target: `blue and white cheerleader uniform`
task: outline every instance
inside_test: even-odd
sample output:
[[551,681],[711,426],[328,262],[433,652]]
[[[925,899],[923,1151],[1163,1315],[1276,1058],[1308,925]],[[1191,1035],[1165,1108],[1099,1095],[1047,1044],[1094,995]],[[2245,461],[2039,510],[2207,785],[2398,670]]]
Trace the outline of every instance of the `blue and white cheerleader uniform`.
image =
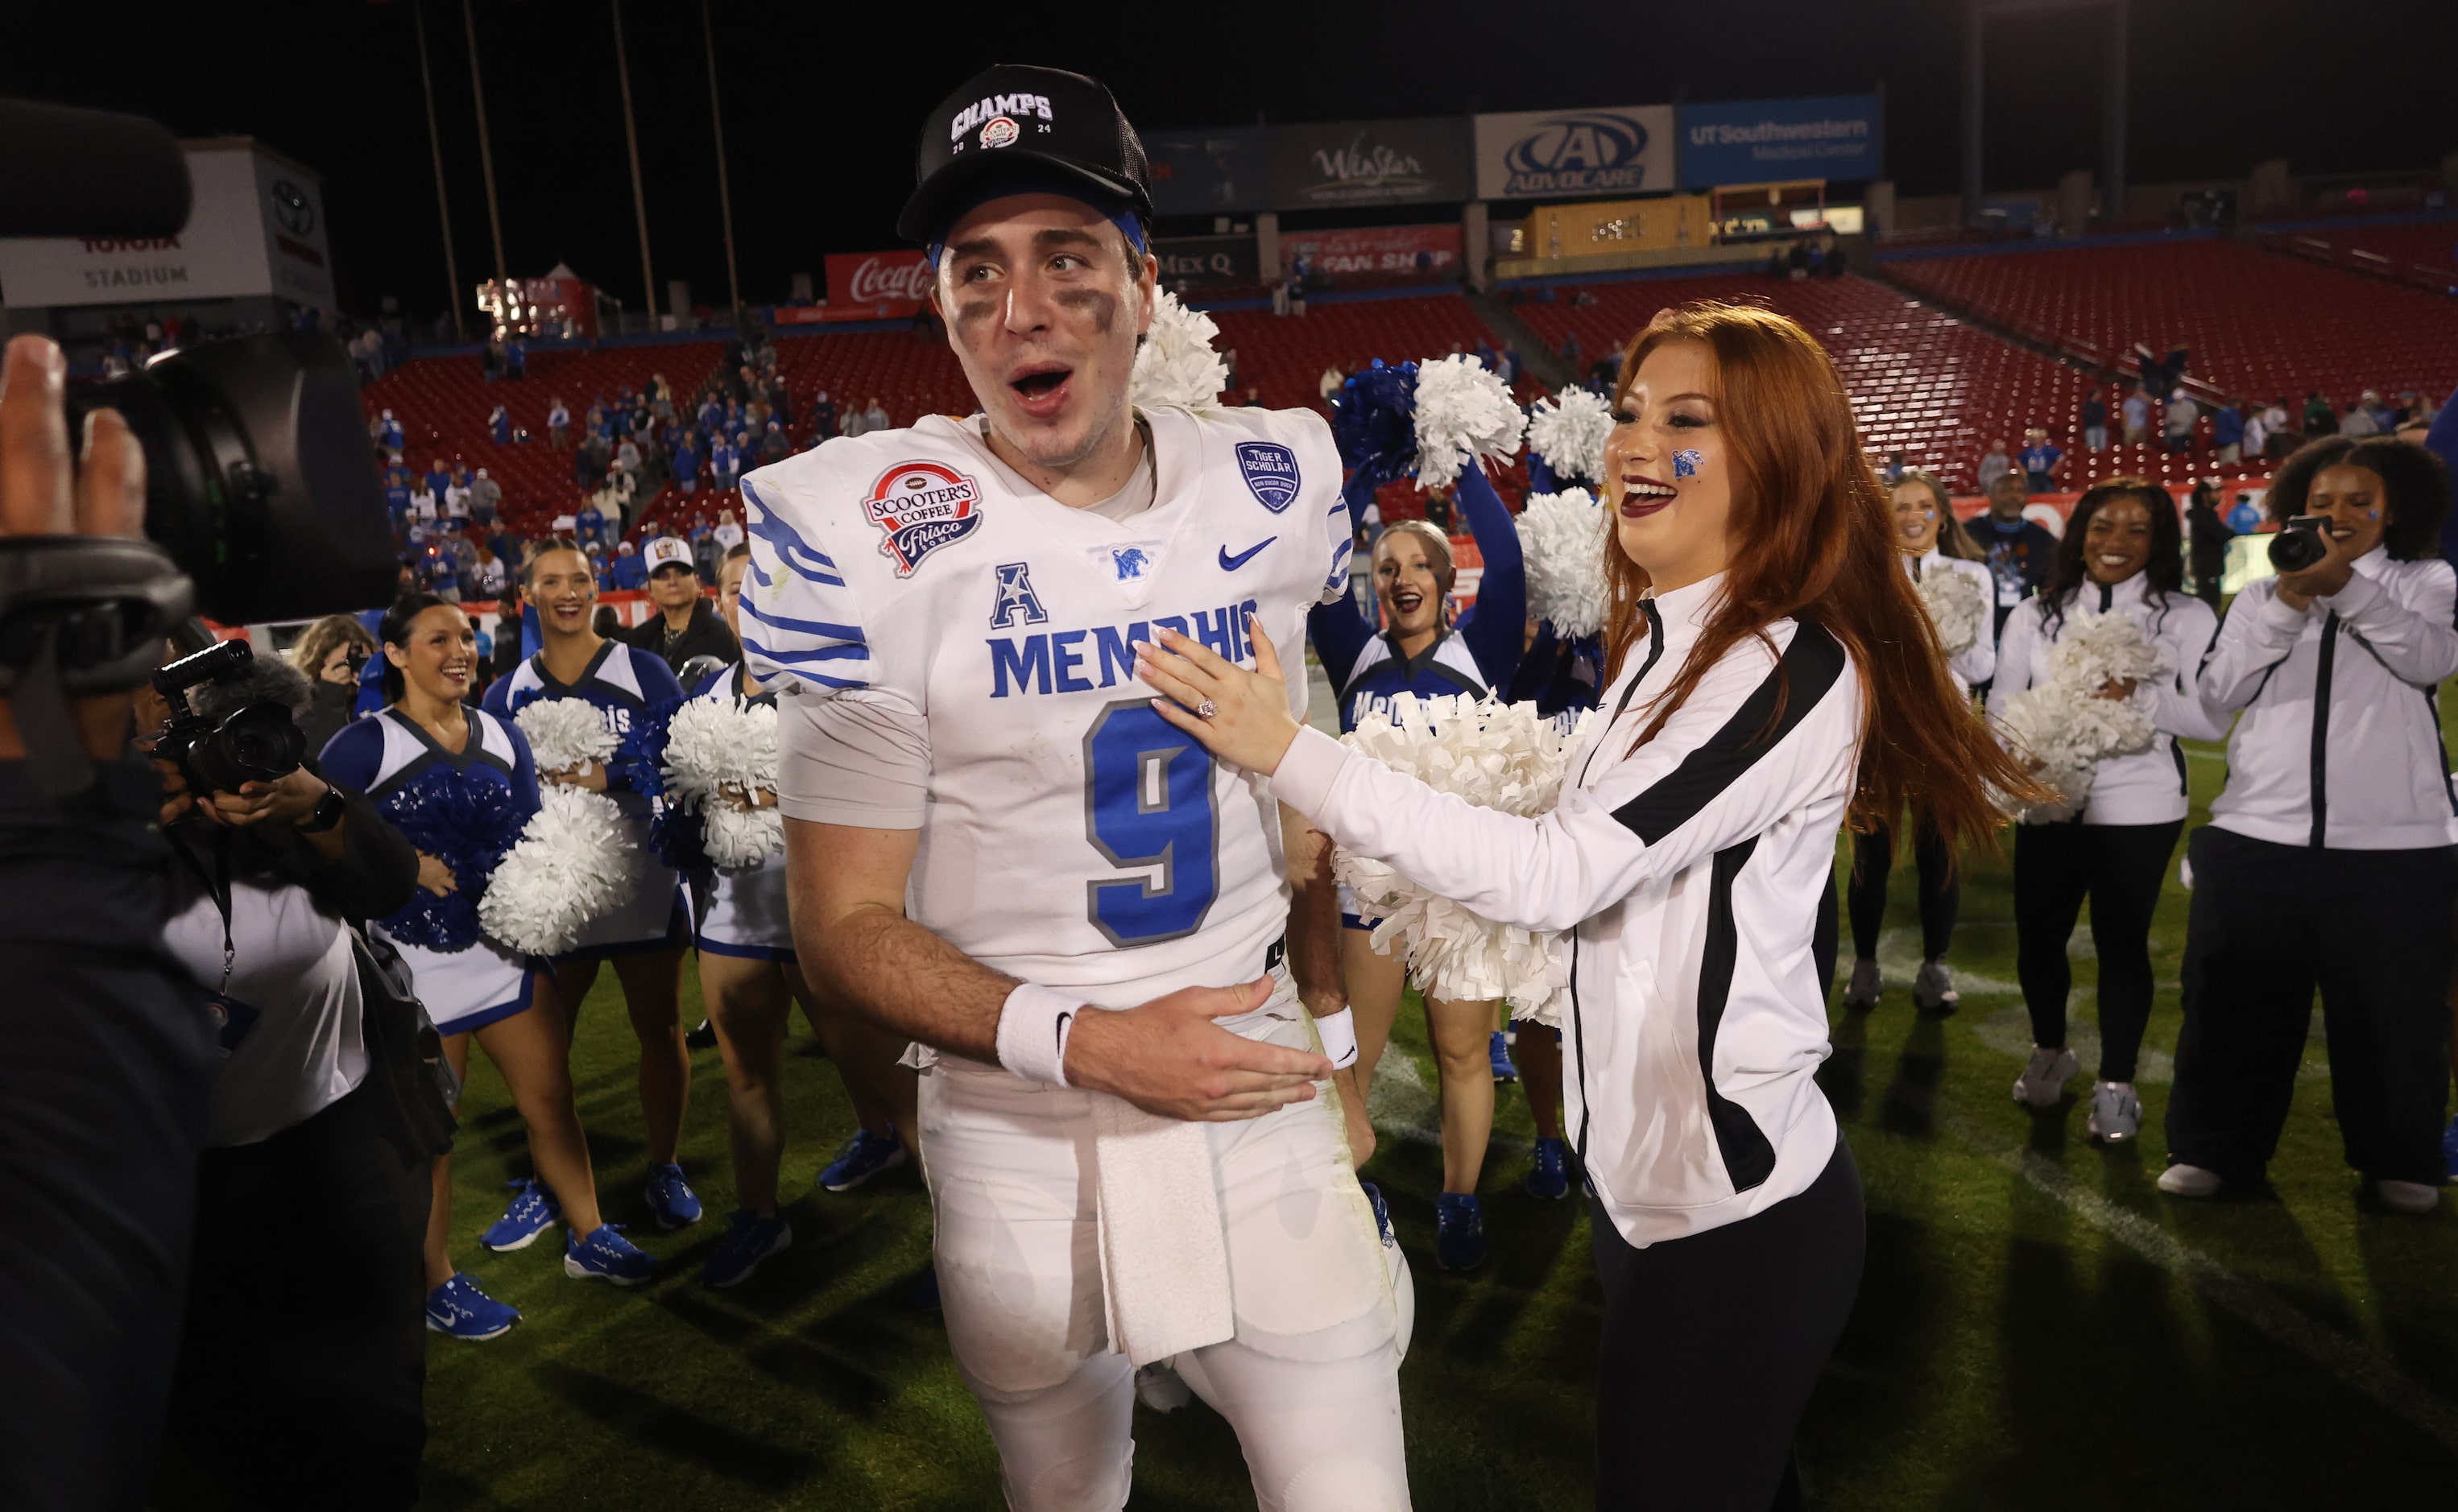
[[546,669],[542,651],[487,688],[485,710],[509,721],[527,704],[542,698],[576,698],[593,705],[617,738],[617,751],[606,764],[606,793],[630,821],[644,860],[642,885],[635,897],[591,923],[573,946],[557,960],[595,959],[681,945],[689,939],[689,911],[679,875],[658,856],[652,835],[661,784],[656,756],[664,723],[684,694],[667,662],[652,652],[613,640],[605,642],[576,683],[558,683]]
[[410,906],[369,926],[394,945],[413,973],[414,987],[441,1034],[461,1034],[521,1013],[532,1005],[536,963],[479,934],[476,906],[495,867],[539,806],[537,777],[530,747],[512,721],[467,707],[469,735],[460,753],[449,752],[398,708],[346,725],[328,742],[320,758],[324,773],[336,782],[357,789],[421,851],[445,862],[455,874],[456,889],[442,896],[419,888]]
[[[787,902],[786,857],[781,852],[765,857],[758,865],[739,869],[714,868],[698,921],[697,944],[705,953],[777,962],[792,962],[795,954]],[[698,688],[694,696],[774,708],[775,694],[745,694],[739,662],[710,674]]]

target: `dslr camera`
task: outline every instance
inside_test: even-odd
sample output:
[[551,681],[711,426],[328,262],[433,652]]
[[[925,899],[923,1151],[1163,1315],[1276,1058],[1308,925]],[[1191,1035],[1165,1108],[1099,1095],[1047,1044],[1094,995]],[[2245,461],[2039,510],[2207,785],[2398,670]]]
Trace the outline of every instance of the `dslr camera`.
[[2330,524],[2325,516],[2301,515],[2284,522],[2267,548],[2268,559],[2276,570],[2281,572],[2299,571],[2318,564],[2327,553],[2321,534]]
[[253,653],[245,639],[230,639],[179,659],[154,672],[151,682],[172,709],[156,738],[154,755],[177,766],[192,793],[238,791],[246,781],[273,782],[300,768],[305,756],[305,739],[286,704],[267,699],[252,701],[219,718],[195,711],[190,691],[205,685],[238,686],[252,682]]

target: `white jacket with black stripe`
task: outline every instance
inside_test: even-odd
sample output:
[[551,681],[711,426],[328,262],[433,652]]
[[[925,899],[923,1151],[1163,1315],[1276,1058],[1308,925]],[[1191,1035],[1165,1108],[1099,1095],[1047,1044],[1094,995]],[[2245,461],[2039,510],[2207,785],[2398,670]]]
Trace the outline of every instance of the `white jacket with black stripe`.
[[1272,792],[1352,851],[1386,860],[1406,875],[1495,921],[1572,933],[1573,999],[1566,1016],[1566,1101],[1573,1140],[1619,1232],[1635,1246],[1680,1237],[1739,1221],[1809,1187],[1833,1156],[1836,1121],[1813,1076],[1828,1053],[1825,1003],[1834,962],[1833,850],[1856,779],[1864,702],[1858,673],[1835,638],[1810,622],[1781,620],[1727,652],[1655,737],[1632,751],[1654,699],[1679,673],[1722,584],[1719,576],[1650,601],[1659,630],[1635,649],[1577,751],[1557,809],[1536,819],[1515,818],[1432,791],[1311,730],[1302,732],[1272,777]]
[[2458,672],[2458,631],[2451,628],[2458,578],[2442,559],[2396,562],[2378,547],[2356,560],[2348,585],[2300,611],[2279,599],[2275,579],[2251,583],[2234,601],[2199,676],[2201,697],[2216,718],[2242,710],[2228,745],[2229,780],[2211,809],[2214,826],[2251,838],[2291,846],[2352,850],[2421,849],[2448,845],[2458,836],[2458,800],[2453,800],[2434,694],[2438,684]]

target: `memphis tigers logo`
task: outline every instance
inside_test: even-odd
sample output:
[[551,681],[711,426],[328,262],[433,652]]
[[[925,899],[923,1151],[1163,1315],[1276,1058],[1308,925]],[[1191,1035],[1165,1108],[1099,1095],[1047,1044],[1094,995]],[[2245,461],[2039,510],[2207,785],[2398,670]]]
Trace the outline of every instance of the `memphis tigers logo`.
[[1285,445],[1263,442],[1238,443],[1234,450],[1242,475],[1251,492],[1273,513],[1282,512],[1295,499],[1300,487],[1300,472],[1293,450]]
[[1110,553],[1113,565],[1119,582],[1141,578],[1152,558],[1142,548],[1130,546],[1112,549]]
[[898,578],[909,578],[927,555],[972,533],[981,524],[979,488],[973,479],[937,462],[922,461],[902,464],[879,476],[864,504],[870,520],[885,533],[880,550],[894,562]]

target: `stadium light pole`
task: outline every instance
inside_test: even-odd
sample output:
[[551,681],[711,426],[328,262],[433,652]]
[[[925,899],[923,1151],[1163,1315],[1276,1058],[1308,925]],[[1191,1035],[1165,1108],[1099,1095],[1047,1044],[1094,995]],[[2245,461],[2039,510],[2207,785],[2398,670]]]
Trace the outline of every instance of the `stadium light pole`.
[[479,61],[470,0],[462,0],[469,49],[482,162],[495,266],[496,321],[502,324],[509,313],[509,280],[501,230],[500,217]]
[[415,24],[422,83],[438,198],[439,217],[449,293],[448,302],[456,340],[467,336],[459,300],[459,284],[447,194],[445,171],[432,90],[427,45],[423,17],[423,0],[412,0],[411,7]]
[[620,13],[620,0],[610,0],[617,62],[617,67],[644,278],[645,308],[653,331],[656,323],[656,297],[647,223],[632,93],[629,87],[627,55]]
[[729,282],[729,301],[738,332],[741,323],[741,310],[727,171],[710,12],[710,0],[701,0],[704,48],[708,72],[716,149],[721,219]]

